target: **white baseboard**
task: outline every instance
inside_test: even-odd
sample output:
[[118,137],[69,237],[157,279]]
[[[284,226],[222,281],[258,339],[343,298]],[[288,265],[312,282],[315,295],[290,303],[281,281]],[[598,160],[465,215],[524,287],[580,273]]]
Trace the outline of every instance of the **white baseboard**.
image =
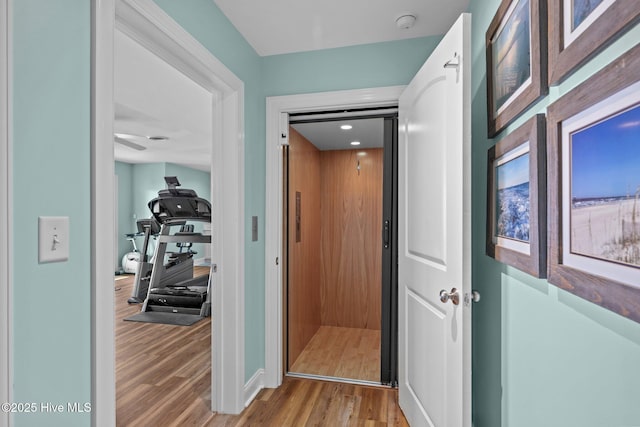
[[254,400],[257,395],[264,387],[264,369],[259,369],[245,385],[244,388],[244,395],[245,407],[249,406],[250,403]]

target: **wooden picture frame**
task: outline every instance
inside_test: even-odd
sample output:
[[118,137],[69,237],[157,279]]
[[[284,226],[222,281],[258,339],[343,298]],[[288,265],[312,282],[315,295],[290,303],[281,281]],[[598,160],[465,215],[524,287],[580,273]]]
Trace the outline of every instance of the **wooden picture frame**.
[[[640,184],[640,146],[640,120],[631,119],[635,113],[640,117],[640,44],[636,46],[548,107],[547,141],[549,250],[548,255],[548,279],[550,283],[640,323],[640,258],[627,257],[626,253],[640,252],[640,234],[633,230],[639,225],[629,220],[629,208],[634,212],[632,218],[639,218],[633,208],[638,201],[640,192],[625,198],[624,192],[634,192]],[[627,184],[617,184],[621,175]],[[601,184],[617,183],[606,189]],[[625,129],[633,135],[622,133]],[[632,237],[629,226],[636,235]],[[616,124],[616,120],[628,120]],[[582,241],[588,236],[587,244]],[[596,212],[595,208],[606,210]]]
[[544,114],[537,114],[488,150],[487,223],[486,246],[486,254],[499,261],[519,269],[535,277],[546,277],[546,232],[546,124]]
[[[640,20],[640,0],[603,0],[595,7],[587,6],[586,0],[556,0],[549,3],[548,27],[549,31],[548,39],[549,45],[548,75],[550,85],[556,85],[560,83],[578,68]],[[580,5],[585,11],[579,16]]]
[[494,137],[534,102],[548,93],[547,76],[547,17],[546,0],[503,0],[500,5],[486,33],[487,94],[488,134],[490,138]]

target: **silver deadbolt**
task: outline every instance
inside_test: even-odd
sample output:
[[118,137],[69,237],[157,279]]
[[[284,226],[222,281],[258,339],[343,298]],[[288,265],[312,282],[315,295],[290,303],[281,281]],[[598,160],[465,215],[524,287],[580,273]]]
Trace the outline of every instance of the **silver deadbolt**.
[[455,305],[459,305],[460,299],[460,297],[457,289],[456,288],[452,288],[451,292],[447,292],[446,290],[441,290],[439,296],[440,296],[440,300],[442,303],[446,303],[450,301]]

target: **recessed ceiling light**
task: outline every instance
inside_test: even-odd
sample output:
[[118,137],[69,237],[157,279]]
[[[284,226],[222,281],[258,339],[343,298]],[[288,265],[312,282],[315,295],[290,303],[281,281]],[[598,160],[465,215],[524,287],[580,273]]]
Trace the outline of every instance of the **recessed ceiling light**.
[[360,145],[361,143],[358,141],[354,141],[350,143],[351,145],[356,146]]
[[152,141],[164,141],[169,139],[169,137],[160,135],[153,135],[151,136],[147,136],[147,140],[148,139]]
[[346,124],[344,124],[339,127],[343,130],[348,130],[352,129],[352,125]]

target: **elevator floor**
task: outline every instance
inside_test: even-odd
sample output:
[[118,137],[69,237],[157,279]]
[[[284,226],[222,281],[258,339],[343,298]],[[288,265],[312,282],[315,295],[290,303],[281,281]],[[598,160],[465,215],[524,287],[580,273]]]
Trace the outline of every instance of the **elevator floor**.
[[349,328],[329,326],[321,326],[297,359],[290,367],[289,372],[294,373],[343,378],[364,381],[380,382],[380,330]]

